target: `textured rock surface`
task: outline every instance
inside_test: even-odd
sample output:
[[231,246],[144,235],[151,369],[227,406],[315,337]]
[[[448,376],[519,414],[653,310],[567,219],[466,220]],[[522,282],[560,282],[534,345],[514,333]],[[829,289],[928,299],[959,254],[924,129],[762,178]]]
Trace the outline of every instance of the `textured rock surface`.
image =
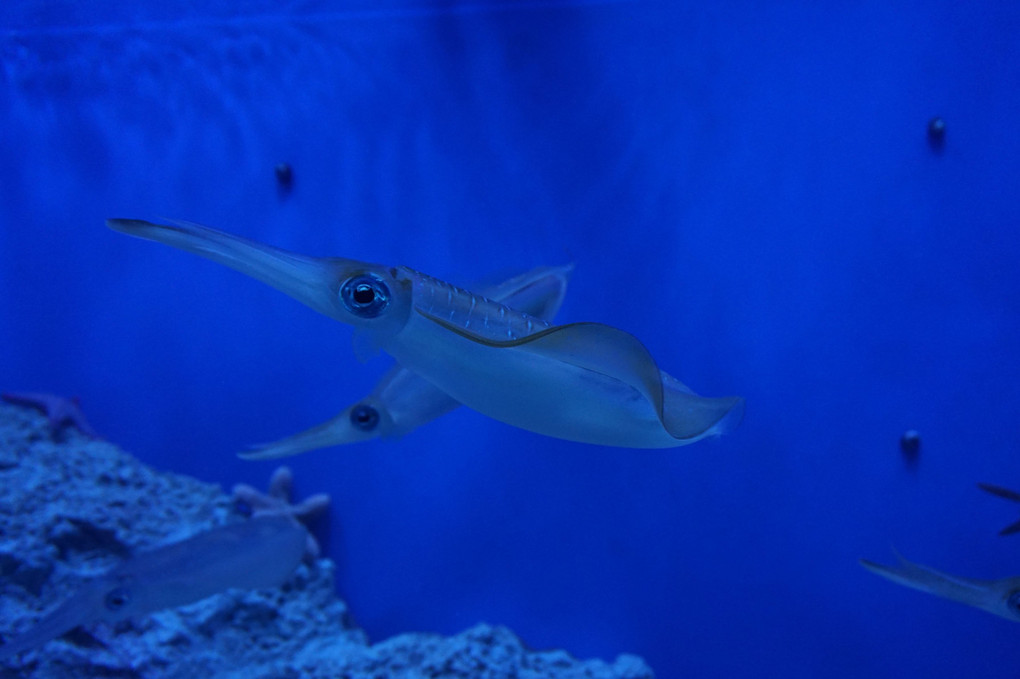
[[[599,660],[579,661],[562,651],[532,652],[508,629],[481,624],[453,637],[409,633],[372,645],[352,621],[345,603],[333,593],[333,562],[324,559],[302,565],[282,588],[246,592],[233,590],[178,609],[165,610],[112,627],[97,623],[0,663],[0,677],[79,678],[83,677],[148,678],[244,677],[250,679],[407,677],[538,678],[548,677],[645,679],[653,674],[639,657],[623,655],[610,665]],[[51,431],[44,416],[28,409],[0,404],[0,633],[7,639],[30,628],[40,615],[70,596],[85,578],[108,569],[134,551],[177,540],[226,522],[244,520],[218,486],[151,469],[108,442],[89,439],[72,430]]]

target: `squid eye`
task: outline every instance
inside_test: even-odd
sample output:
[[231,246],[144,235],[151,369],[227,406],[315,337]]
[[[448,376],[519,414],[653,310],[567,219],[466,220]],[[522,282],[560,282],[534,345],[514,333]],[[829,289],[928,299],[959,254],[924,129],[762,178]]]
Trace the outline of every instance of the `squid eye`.
[[372,431],[377,427],[380,418],[378,412],[374,407],[364,404],[359,404],[352,409],[350,415],[350,419],[353,426],[358,429],[364,431]]
[[104,604],[107,609],[111,611],[118,611],[131,602],[131,595],[130,590],[124,587],[116,587],[108,592],[105,596],[104,600]]
[[341,299],[348,310],[356,315],[365,318],[375,318],[388,306],[390,299],[390,291],[383,281],[377,276],[370,274],[362,274],[348,279],[342,286],[340,290]]
[[1020,617],[1020,589],[1012,591],[1007,599],[1007,605],[1012,612]]

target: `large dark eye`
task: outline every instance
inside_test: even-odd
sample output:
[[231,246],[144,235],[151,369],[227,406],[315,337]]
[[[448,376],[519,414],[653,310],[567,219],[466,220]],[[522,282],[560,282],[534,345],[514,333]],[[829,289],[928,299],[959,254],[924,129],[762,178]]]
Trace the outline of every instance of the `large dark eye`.
[[353,426],[358,429],[364,431],[371,431],[375,429],[379,422],[379,413],[374,407],[364,404],[358,404],[351,410],[350,419]]
[[383,281],[377,276],[370,274],[362,274],[348,279],[342,286],[340,290],[341,299],[348,310],[357,315],[364,318],[375,318],[388,306],[390,299],[390,291]]
[[1007,604],[1009,608],[1015,615],[1020,616],[1020,589],[1012,591],[1007,599]]
[[109,611],[118,611],[131,602],[131,595],[130,590],[124,587],[116,587],[108,592],[104,599],[104,604]]

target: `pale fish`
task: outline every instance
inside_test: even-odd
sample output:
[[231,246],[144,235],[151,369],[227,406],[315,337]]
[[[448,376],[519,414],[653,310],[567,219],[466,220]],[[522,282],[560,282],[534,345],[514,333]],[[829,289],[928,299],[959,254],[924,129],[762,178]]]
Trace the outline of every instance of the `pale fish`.
[[992,614],[1015,621],[1020,621],[1020,577],[1012,577],[995,580],[979,580],[950,575],[925,566],[908,561],[897,552],[898,566],[887,566],[861,559],[859,563],[870,571],[901,585],[981,609]]
[[460,403],[502,422],[544,435],[593,444],[641,448],[675,447],[730,430],[742,417],[743,399],[737,397],[709,398],[698,396],[661,370],[642,343],[624,331],[597,323],[579,323],[557,326],[403,266],[384,266],[347,259],[307,257],[190,223],[159,225],[137,220],[111,219],[106,224],[116,231],[160,242],[209,258],[269,284],[323,314],[356,327],[355,352],[364,359],[380,349]]
[[0,647],[0,660],[37,647],[80,626],[97,622],[113,623],[130,617],[195,602],[231,588],[254,589],[275,587],[283,583],[299,565],[305,552],[307,531],[291,517],[283,515],[263,515],[241,522],[218,527],[183,540],[140,553],[85,583],[71,598],[59,605],[28,630]]
[[[384,375],[370,394],[345,409],[341,413],[324,423],[294,435],[240,454],[244,459],[264,459],[288,456],[320,448],[383,438],[400,437],[459,406],[458,402],[413,372],[397,364]],[[494,286],[484,287],[476,291],[480,295],[550,322],[562,304],[573,265],[555,267],[539,267]]]

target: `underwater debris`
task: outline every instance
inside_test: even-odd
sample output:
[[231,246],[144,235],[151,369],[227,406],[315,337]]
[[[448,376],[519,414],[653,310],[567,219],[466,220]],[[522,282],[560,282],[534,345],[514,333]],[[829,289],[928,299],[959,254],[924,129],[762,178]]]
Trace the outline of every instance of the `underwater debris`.
[[282,162],[275,165],[274,172],[278,188],[282,195],[288,194],[292,189],[294,180],[292,166],[288,163]]
[[894,550],[899,562],[898,566],[886,566],[861,558],[859,563],[871,572],[901,585],[974,607],[1016,622],[1020,622],[1020,577],[1012,577],[996,580],[978,580],[950,575],[922,565],[911,562]]
[[[281,466],[276,469],[271,476],[267,492],[264,493],[247,484],[236,484],[232,490],[232,494],[236,502],[245,505],[250,511],[252,517],[278,515],[283,515],[306,525],[314,519],[327,511],[330,503],[330,496],[324,493],[316,494],[296,504],[291,503],[293,491],[293,474],[289,467]],[[309,531],[306,539],[305,560],[313,560],[319,557],[321,551],[317,541]]]
[[927,137],[929,145],[936,151],[941,151],[945,145],[946,125],[945,120],[939,116],[935,116],[929,120],[927,127]]
[[48,417],[51,433],[55,434],[66,426],[72,426],[83,434],[92,438],[101,438],[88,422],[80,408],[80,400],[77,396],[68,398],[52,394],[39,392],[7,392],[0,394],[0,398],[12,404],[30,407],[41,411]]
[[[1020,502],[1020,493],[999,486],[977,482],[978,488],[995,496],[1016,502]],[[1020,533],[1020,520],[1001,529],[998,534],[1004,536]]]
[[904,432],[899,441],[900,449],[908,463],[915,463],[919,456],[921,441],[919,431],[911,429]]

